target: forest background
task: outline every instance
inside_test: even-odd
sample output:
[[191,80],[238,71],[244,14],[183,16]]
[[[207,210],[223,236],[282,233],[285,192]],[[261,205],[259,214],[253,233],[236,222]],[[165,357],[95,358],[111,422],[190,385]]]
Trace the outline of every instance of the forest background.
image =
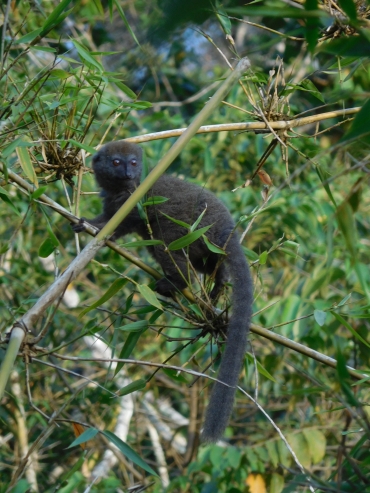
[[[138,237],[119,239],[120,248],[103,248],[50,307],[42,309],[23,343],[7,383],[3,364],[1,378],[6,389],[0,410],[0,492],[83,492],[159,491],[286,493],[291,491],[370,492],[368,390],[370,276],[369,271],[369,141],[370,35],[367,2],[349,0],[264,0],[259,2],[159,1],[52,1],[30,2],[11,0],[1,3],[0,86],[0,234],[0,355],[10,354],[9,333],[16,322],[16,329],[92,237],[76,238],[69,224],[81,216],[94,217],[102,207],[91,169],[91,156],[103,142],[132,137],[142,145],[148,170],[163,158],[181,133],[202,109],[239,60],[246,55],[252,64],[203,124],[218,125],[192,137],[167,171],[211,190],[227,205],[237,223],[256,286],[252,331],[233,416],[223,442],[210,446],[199,445],[199,431],[211,381],[198,373],[215,376],[217,346],[199,333],[212,324],[200,278],[192,287],[193,297],[162,298],[153,292],[157,266]],[[229,287],[217,306],[223,310],[228,306]]]

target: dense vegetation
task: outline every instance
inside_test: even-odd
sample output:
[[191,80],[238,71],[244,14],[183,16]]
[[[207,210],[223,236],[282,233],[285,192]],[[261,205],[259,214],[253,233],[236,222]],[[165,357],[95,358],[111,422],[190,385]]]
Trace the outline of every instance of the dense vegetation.
[[[91,171],[91,155],[102,142],[141,136],[147,169],[154,167],[176,141],[178,134],[146,135],[186,127],[199,113],[240,57],[249,56],[252,70],[246,72],[204,125],[231,125],[194,136],[167,171],[211,189],[227,206],[237,222],[256,287],[252,332],[232,420],[222,443],[211,446],[199,445],[199,433],[210,381],[194,372],[215,376],[217,345],[199,334],[213,323],[199,298],[206,300],[200,279],[192,286],[193,298],[164,299],[154,294],[155,263],[137,237],[120,239],[118,252],[105,246],[31,328],[13,368],[0,409],[0,492],[150,491],[211,492],[370,491],[368,387],[370,288],[369,259],[370,234],[369,139],[370,35],[367,4],[360,1],[266,0],[246,6],[242,2],[116,1],[14,1],[1,4],[0,89],[0,353],[3,360],[12,326],[23,317],[92,238],[86,234],[77,239],[69,226],[74,217],[94,217],[102,206]],[[230,289],[226,287],[217,307],[227,309]],[[230,124],[250,122],[243,130]],[[144,262],[140,269],[134,257]]]

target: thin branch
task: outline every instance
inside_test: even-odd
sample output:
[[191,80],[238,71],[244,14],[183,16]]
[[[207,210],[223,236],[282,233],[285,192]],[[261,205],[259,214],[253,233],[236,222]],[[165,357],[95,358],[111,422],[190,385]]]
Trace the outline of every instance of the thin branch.
[[[215,125],[201,126],[196,133],[197,134],[209,133],[227,131],[245,131],[268,130],[270,128],[274,130],[286,130],[322,121],[333,118],[355,114],[359,112],[361,107],[348,108],[350,109],[333,111],[301,118],[294,118],[290,120],[282,121],[275,121],[271,122],[267,125],[263,122],[247,122],[223,124]],[[164,139],[179,136],[185,132],[186,128],[181,128],[165,131],[145,134],[140,136],[130,137],[124,140],[129,142],[140,143],[156,140]]]

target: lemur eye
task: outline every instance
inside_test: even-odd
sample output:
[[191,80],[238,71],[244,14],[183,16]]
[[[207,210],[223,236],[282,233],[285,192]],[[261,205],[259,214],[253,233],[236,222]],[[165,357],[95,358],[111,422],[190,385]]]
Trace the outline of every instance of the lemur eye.
[[120,164],[120,160],[118,159],[114,159],[112,162],[114,166],[119,166]]
[[131,165],[134,166],[138,165],[137,164],[137,160],[135,159],[134,159],[131,161]]

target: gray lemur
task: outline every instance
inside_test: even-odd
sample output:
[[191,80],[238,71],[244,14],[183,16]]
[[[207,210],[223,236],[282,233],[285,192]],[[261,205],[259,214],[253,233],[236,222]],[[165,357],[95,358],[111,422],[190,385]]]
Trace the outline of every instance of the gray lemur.
[[[205,442],[214,442],[221,438],[230,419],[238,380],[245,354],[253,300],[253,285],[248,265],[234,229],[235,225],[228,210],[212,193],[198,186],[168,175],[160,177],[147,195],[167,197],[168,201],[145,208],[152,231],[152,238],[160,240],[166,245],[186,234],[187,230],[166,218],[162,213],[192,225],[204,210],[206,210],[198,227],[212,225],[205,234],[212,243],[226,250],[225,262],[218,263],[220,255],[212,252],[208,249],[203,239],[199,239],[188,247],[187,259],[182,250],[171,251],[172,260],[162,245],[150,246],[150,250],[163,269],[165,276],[156,283],[156,291],[168,297],[173,291],[185,289],[189,276],[188,259],[196,270],[210,275],[218,265],[215,277],[215,286],[211,293],[211,298],[215,298],[230,274],[233,282],[232,302],[233,308],[227,331],[227,344],[222,356],[218,379],[228,385],[215,382],[205,417],[202,439]],[[103,213],[87,222],[98,228],[102,228],[128,198],[140,183],[142,167],[142,151],[139,146],[122,140],[105,144],[93,157],[93,169],[98,183],[103,190]],[[118,227],[114,235],[114,239],[134,232],[146,239],[150,239],[146,222],[140,216],[137,208],[134,208]],[[84,230],[83,217],[73,228],[76,233]]]

